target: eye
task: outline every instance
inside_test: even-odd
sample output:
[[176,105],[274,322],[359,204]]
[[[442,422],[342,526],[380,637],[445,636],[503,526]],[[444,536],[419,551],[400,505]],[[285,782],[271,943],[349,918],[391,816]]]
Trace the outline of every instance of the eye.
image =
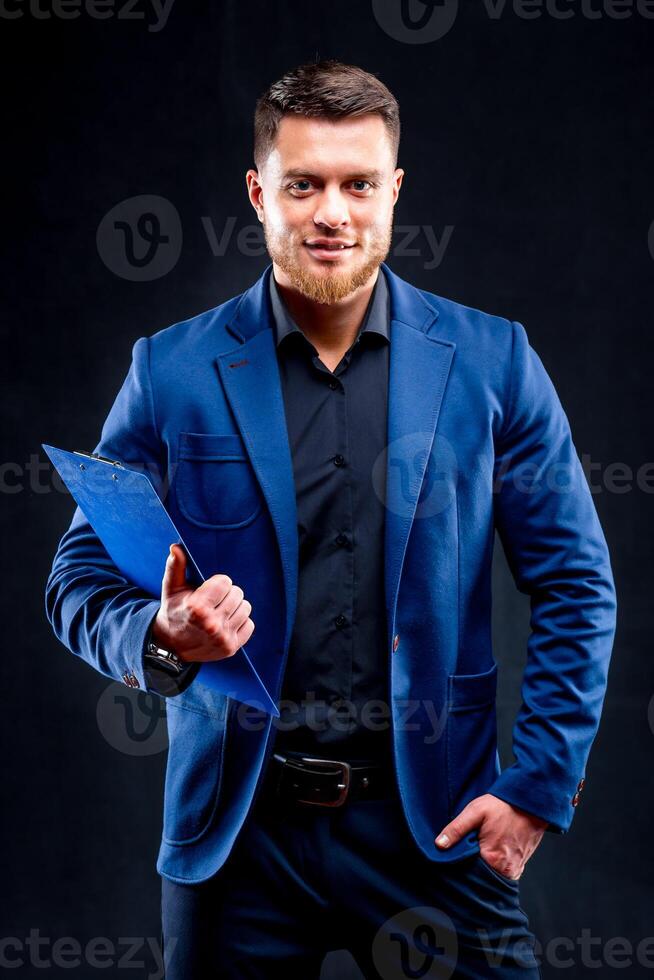
[[311,189],[311,182],[307,179],[301,179],[292,183],[289,187],[290,190],[294,190],[296,189],[300,192],[305,192]]
[[352,181],[352,185],[368,185],[368,187],[354,186],[354,190],[363,192],[373,187],[372,182],[368,180],[364,179],[359,179]]

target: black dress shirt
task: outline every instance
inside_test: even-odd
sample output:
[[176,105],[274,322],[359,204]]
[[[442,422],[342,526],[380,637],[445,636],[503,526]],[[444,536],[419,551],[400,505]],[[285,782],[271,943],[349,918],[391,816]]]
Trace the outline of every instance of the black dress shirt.
[[[350,760],[391,758],[392,740],[389,700],[390,682],[384,584],[385,466],[390,335],[390,299],[384,274],[381,268],[355,341],[332,372],[321,361],[317,351],[290,316],[271,273],[269,295],[296,492],[298,531],[298,602],[281,694],[280,718],[275,718],[275,750]],[[166,695],[185,689],[198,667],[190,663],[177,680],[168,680],[157,667],[148,671],[147,682]]]
[[390,670],[384,592],[385,467],[382,454],[386,446],[387,405],[390,339],[390,301],[384,273],[381,269],[356,339],[332,372],[321,361],[317,351],[289,315],[272,274],[269,281],[277,353],[296,490],[299,559],[297,609],[282,689],[279,718],[275,720],[275,749],[336,758],[388,758],[392,747],[388,699]]

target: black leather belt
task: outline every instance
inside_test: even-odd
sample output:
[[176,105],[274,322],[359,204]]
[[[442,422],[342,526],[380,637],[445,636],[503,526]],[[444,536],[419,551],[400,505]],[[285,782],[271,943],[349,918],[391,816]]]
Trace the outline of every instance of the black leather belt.
[[265,776],[261,794],[264,799],[330,807],[342,806],[346,801],[381,798],[391,795],[394,784],[393,774],[390,766],[379,763],[365,764],[307,756],[290,756],[275,752],[269,761],[269,768]]

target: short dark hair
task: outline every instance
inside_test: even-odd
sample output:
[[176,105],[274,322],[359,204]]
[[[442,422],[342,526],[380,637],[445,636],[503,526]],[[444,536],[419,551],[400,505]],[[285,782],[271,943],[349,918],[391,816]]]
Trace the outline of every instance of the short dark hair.
[[396,99],[385,85],[374,75],[355,65],[345,64],[332,58],[301,65],[287,72],[278,80],[272,83],[266,92],[257,100],[254,121],[254,158],[257,169],[264,163],[273,146],[282,116],[293,114],[308,117],[325,117],[333,119],[375,112],[382,117],[390,137],[394,158],[397,163],[400,134],[399,106]]

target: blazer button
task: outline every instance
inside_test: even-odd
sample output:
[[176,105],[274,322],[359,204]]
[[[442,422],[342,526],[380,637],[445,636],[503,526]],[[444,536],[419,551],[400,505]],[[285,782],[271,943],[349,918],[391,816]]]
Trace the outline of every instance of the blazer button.
[[140,687],[140,684],[138,678],[133,674],[131,675],[130,676],[130,682],[132,687],[136,687],[136,688]]
[[579,804],[580,796],[579,792],[576,792],[573,797],[571,801],[572,806],[575,807]]
[[399,645],[399,634],[394,635],[393,644],[393,651],[394,653],[397,649]]
[[577,790],[580,792],[582,791],[585,784],[585,778],[581,778],[578,784]]
[[123,672],[122,678],[124,682],[127,686],[130,686],[129,676],[126,671],[124,674]]

